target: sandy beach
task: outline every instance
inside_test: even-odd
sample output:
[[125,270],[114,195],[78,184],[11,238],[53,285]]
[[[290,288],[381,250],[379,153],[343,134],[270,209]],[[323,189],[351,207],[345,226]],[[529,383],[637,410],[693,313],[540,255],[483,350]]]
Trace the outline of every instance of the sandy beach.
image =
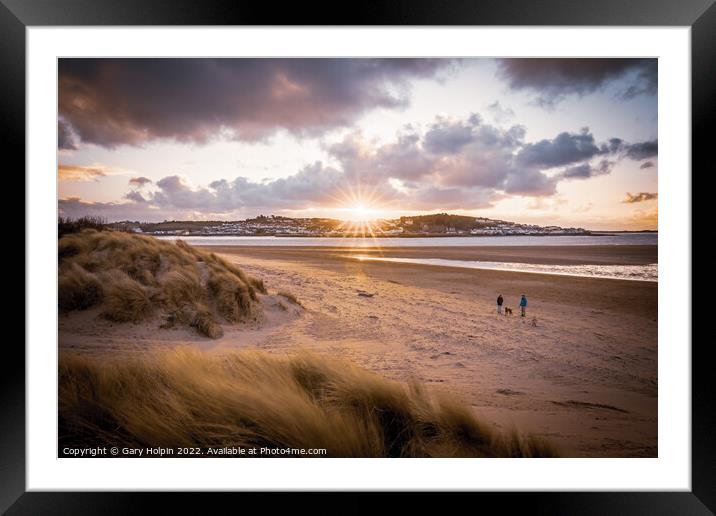
[[[354,249],[257,247],[207,247],[265,282],[271,295],[281,290],[294,294],[304,307],[279,308],[275,296],[263,296],[265,318],[255,325],[227,327],[222,338],[211,341],[181,329],[163,330],[157,324],[119,325],[102,320],[91,310],[60,319],[60,348],[92,353],[143,350],[149,347],[188,344],[213,353],[236,348],[257,348],[276,354],[301,349],[343,357],[387,377],[403,381],[415,379],[458,396],[499,427],[550,438],[565,456],[602,457],[657,457],[657,283],[559,276],[354,260]],[[520,247],[359,249],[361,254],[381,253],[385,256],[409,256],[580,264],[632,264],[656,262],[656,246],[572,246],[564,248],[530,246]],[[510,317],[497,315],[494,303],[499,292],[516,314]],[[517,305],[521,292],[529,297],[528,318],[519,318]]]

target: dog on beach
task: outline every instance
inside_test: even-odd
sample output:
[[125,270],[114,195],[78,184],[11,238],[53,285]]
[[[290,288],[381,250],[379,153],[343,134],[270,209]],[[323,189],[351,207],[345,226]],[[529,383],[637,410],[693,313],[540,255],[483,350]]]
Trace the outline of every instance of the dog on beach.
[[512,315],[512,309],[508,307],[505,307],[504,310],[506,316],[508,315]]

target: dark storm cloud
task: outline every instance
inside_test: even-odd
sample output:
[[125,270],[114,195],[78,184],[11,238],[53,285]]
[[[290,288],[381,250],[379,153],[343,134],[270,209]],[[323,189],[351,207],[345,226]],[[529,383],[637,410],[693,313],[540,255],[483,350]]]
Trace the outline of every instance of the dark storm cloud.
[[567,169],[562,173],[563,177],[568,178],[587,178],[591,176],[592,168],[588,163],[584,163]]
[[624,145],[624,141],[619,138],[611,138],[606,145],[606,149],[608,152],[613,154],[619,152],[623,149]]
[[525,145],[517,155],[517,162],[524,166],[535,166],[547,168],[562,166],[590,159],[604,152],[595,142],[595,137],[585,128],[579,133],[562,132],[553,139],[545,139]]
[[658,141],[656,140],[638,143],[637,143],[626,146],[626,156],[636,161],[637,161],[658,156]]
[[[649,158],[654,158],[658,156],[658,140],[653,140],[634,143],[628,143],[619,138],[612,138],[606,144],[602,144],[600,149],[603,154],[621,154],[633,160],[638,161]],[[641,168],[650,168],[648,166]]]
[[147,200],[140,192],[136,191],[131,191],[124,195],[124,199],[130,200],[137,203],[143,203],[147,202]]
[[618,94],[626,100],[642,95],[655,95],[658,90],[658,63],[656,59],[646,59],[642,65],[636,67],[636,73],[632,84]]
[[152,180],[146,177],[140,176],[138,177],[132,177],[129,181],[130,186],[142,187],[148,184],[152,184]]
[[217,135],[253,141],[268,137],[281,128],[296,134],[319,134],[329,129],[350,124],[363,112],[377,107],[401,109],[409,104],[409,79],[431,77],[451,62],[446,59],[59,59],[59,113],[82,141],[108,147],[125,144],[138,145],[152,140],[165,138],[191,142],[204,142]]
[[583,163],[566,169],[558,176],[565,179],[586,179],[601,175],[609,174],[615,162],[602,159],[597,166],[593,166],[589,163]]
[[643,163],[642,163],[639,168],[641,169],[645,169],[652,168],[655,166],[653,162],[651,161],[647,161]]
[[641,192],[636,194],[626,193],[622,203],[627,203],[627,204],[643,202],[652,200],[656,200],[658,197],[657,193]]
[[498,76],[507,82],[512,90],[529,90],[537,95],[537,102],[544,105],[554,104],[569,95],[585,95],[602,89],[608,84],[622,79],[617,97],[628,99],[643,94],[654,95],[657,90],[657,59],[607,58],[531,58],[529,59],[498,59]]
[[60,118],[58,121],[58,149],[63,150],[77,150],[76,141],[75,137],[68,123],[64,119]]
[[507,193],[517,195],[540,197],[553,195],[556,191],[556,186],[558,182],[558,178],[551,178],[544,174],[542,171],[528,168],[514,171],[506,176],[503,185],[503,190]]

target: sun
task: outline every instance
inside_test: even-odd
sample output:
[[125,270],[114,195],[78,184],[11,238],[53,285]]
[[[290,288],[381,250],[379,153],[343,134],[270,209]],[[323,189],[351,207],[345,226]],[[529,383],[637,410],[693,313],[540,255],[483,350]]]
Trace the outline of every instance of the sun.
[[382,199],[375,187],[367,186],[359,181],[354,183],[345,185],[341,188],[337,189],[334,195],[333,203],[340,215],[339,217],[346,222],[354,223],[361,222],[369,222],[380,218],[382,211],[380,207],[383,205]]
[[374,223],[377,214],[377,210],[364,203],[350,205],[343,210],[344,214],[344,221],[341,228],[347,233],[359,236],[374,236],[375,230]]
[[359,204],[348,208],[347,213],[349,214],[349,218],[354,221],[367,221],[375,217],[376,210],[364,204]]
[[382,235],[382,218],[385,212],[383,199],[375,187],[368,187],[357,180],[354,184],[347,185],[337,190],[334,196],[335,208],[340,215],[341,222],[338,229],[345,236],[371,238],[377,244],[376,238]]

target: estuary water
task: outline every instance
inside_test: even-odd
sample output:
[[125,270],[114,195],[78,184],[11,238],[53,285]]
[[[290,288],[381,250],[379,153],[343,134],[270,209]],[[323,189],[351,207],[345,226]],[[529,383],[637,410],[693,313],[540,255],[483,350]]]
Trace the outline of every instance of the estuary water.
[[658,245],[658,233],[607,233],[598,235],[570,236],[551,235],[547,236],[503,236],[409,237],[356,238],[352,237],[286,237],[264,236],[167,236],[158,238],[172,240],[181,239],[190,244],[208,246],[214,245],[225,246],[315,246],[338,247],[422,247],[449,246],[565,246],[594,245]]
[[617,279],[639,281],[658,281],[658,264],[632,265],[562,265],[483,261],[457,260],[433,258],[420,259],[406,258],[380,257],[357,255],[355,259],[363,261],[378,261],[404,263],[450,267],[497,270],[503,271],[559,275],[611,279]]

